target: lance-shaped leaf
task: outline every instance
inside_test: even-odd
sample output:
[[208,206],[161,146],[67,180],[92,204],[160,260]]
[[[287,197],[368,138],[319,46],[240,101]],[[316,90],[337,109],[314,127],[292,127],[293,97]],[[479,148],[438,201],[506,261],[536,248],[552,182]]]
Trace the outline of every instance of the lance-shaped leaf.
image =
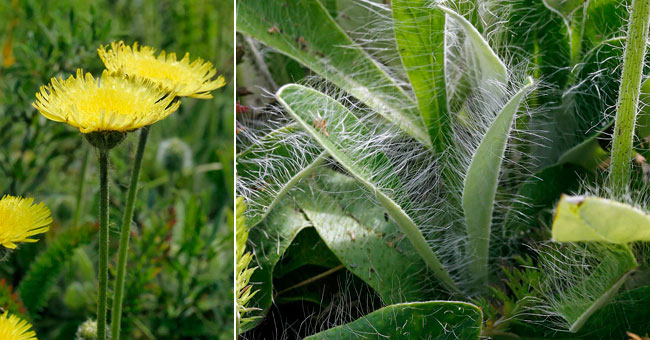
[[428,135],[422,125],[422,120],[417,113],[413,99],[382,70],[375,61],[350,38],[336,23],[319,1],[307,0],[270,0],[266,1],[248,0],[237,1],[237,28],[240,32],[249,35],[284,54],[288,55],[376,110],[388,120],[425,145],[431,145]]
[[266,217],[275,206],[295,185],[302,178],[323,163],[325,155],[321,148],[315,143],[310,138],[298,125],[294,123],[272,131],[241,152],[237,156],[237,172],[238,178],[237,185],[239,194],[248,198],[247,223],[251,228],[256,225]]
[[526,94],[533,84],[531,77],[528,83],[523,87],[509,100],[498,114],[490,127],[487,131],[472,158],[464,183],[462,202],[468,234],[468,251],[471,257],[470,269],[476,281],[482,284],[487,281],[488,265],[489,241],[492,217],[499,176],[508,138],[517,112],[521,102]]
[[427,272],[421,270],[425,265],[408,241],[403,238],[403,234],[399,232],[399,228],[393,220],[384,218],[385,210],[381,205],[376,204],[368,192],[354,179],[331,170],[323,171],[312,180],[305,180],[309,187],[294,193],[297,203],[325,243],[347,269],[367,283],[389,304],[411,301],[427,300],[431,289],[427,282]]
[[543,0],[544,5],[552,11],[560,15],[566,20],[579,8],[583,6],[585,2],[584,0]]
[[507,70],[505,65],[492,49],[477,29],[465,18],[449,8],[442,6],[437,6],[450,18],[460,25],[465,34],[467,52],[476,62],[473,72],[476,72],[476,78],[481,80],[483,83],[487,83],[497,81],[502,84],[505,84],[507,80]]
[[447,105],[446,87],[444,70],[445,66],[445,13],[440,9],[427,6],[428,0],[397,0],[392,2],[395,37],[402,62],[406,70],[417,99],[420,113],[428,130],[433,146],[440,154],[445,150],[450,138],[451,128]]
[[637,266],[635,257],[626,245],[598,244],[576,245],[569,244],[562,247],[555,247],[554,251],[549,246],[548,251],[540,253],[539,262],[541,266],[541,270],[549,279],[544,283],[549,287],[544,297],[549,300],[550,310],[555,314],[562,317],[566,322],[564,326],[571,332],[578,332],[596,311],[607,305]]
[[456,285],[412,219],[396,201],[393,193],[404,193],[397,178],[391,178],[389,184],[379,187],[376,180],[377,170],[386,173],[392,173],[390,169],[391,165],[385,154],[380,150],[373,150],[367,145],[362,145],[366,151],[363,159],[353,159],[350,155],[361,146],[353,139],[357,136],[367,136],[372,133],[357,117],[344,106],[329,96],[310,88],[294,84],[289,84],[282,87],[276,95],[279,102],[284,106],[287,111],[336,161],[369,190],[375,194],[377,199],[394,219],[433,273],[450,291],[458,292]]
[[380,309],[350,323],[336,327],[330,329],[306,338],[308,340],[331,339],[436,339],[478,339],[481,331],[482,313],[480,309],[474,305],[465,302],[443,301],[433,301],[429,302],[416,302],[392,305]]
[[650,216],[642,210],[626,204],[594,196],[564,196],[559,200],[552,228],[553,239],[558,242],[602,241],[611,243],[622,244],[639,241],[650,241]]
[[[249,249],[254,249],[254,262],[258,267],[253,273],[250,280],[251,290],[257,292],[251,299],[248,306],[260,309],[250,313],[253,317],[265,315],[270,307],[273,299],[273,271],[279,260],[301,230],[311,225],[298,210],[297,212],[290,199],[286,197],[263,222],[249,231],[249,241],[253,246]],[[255,322],[251,322],[242,327],[242,332],[253,328],[261,321],[261,317]]]

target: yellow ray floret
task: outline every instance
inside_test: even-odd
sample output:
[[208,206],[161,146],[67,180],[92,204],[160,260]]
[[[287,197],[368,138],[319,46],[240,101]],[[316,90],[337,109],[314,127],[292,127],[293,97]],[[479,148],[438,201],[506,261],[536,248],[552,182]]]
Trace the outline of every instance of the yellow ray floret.
[[49,210],[44,203],[34,204],[34,198],[24,198],[5,195],[0,200],[0,245],[10,249],[15,249],[18,242],[34,242],[38,241],[29,237],[45,232],[49,230],[49,225],[52,221]]
[[221,76],[214,78],[216,71],[212,64],[199,58],[191,62],[188,52],[181,60],[177,60],[175,52],[167,54],[163,50],[158,56],[154,55],[156,49],[146,46],[138,46],[137,42],[130,46],[121,41],[118,43],[112,42],[110,48],[102,46],[98,49],[99,55],[108,70],[112,72],[119,72],[152,80],[169,90],[175,92],[177,96],[185,96],[197,98],[213,98],[209,92],[225,85],[225,79]]
[[129,131],[149,125],[163,119],[176,110],[181,103],[174,100],[174,94],[169,92],[148,80],[116,74],[109,74],[105,69],[100,79],[94,79],[90,73],[83,74],[83,70],[78,70],[76,76],[70,76],[67,80],[52,78],[50,85],[40,87],[40,92],[35,95],[37,99],[32,105],[37,109],[47,118],[54,121],[67,123],[78,128],[83,133],[88,133],[96,131]]
[[21,319],[14,315],[7,315],[10,313],[5,313],[0,316],[0,339],[5,340],[37,340],[36,333],[32,330],[30,330],[32,326],[26,321]]

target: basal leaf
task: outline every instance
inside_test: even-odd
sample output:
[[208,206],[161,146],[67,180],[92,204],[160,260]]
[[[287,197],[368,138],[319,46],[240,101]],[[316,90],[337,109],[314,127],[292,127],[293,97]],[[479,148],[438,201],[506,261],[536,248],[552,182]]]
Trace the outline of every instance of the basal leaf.
[[266,217],[275,206],[294,186],[301,178],[323,163],[325,156],[323,152],[297,124],[291,124],[272,131],[238,154],[237,158],[238,192],[248,198],[247,223],[251,228],[256,225]]
[[476,78],[481,80],[484,83],[494,82],[495,81],[504,84],[507,82],[507,71],[506,66],[475,27],[465,18],[449,8],[442,6],[437,7],[442,10],[452,20],[459,24],[465,32],[468,52],[476,62],[473,70],[476,74]]
[[449,301],[432,301],[430,302],[417,302],[391,305],[380,309],[350,323],[336,327],[306,338],[307,340],[330,339],[449,339],[478,339],[480,334],[482,321],[482,313],[479,308],[469,303]]
[[[290,84],[282,87],[276,95],[278,100],[292,117],[347,171],[358,180],[369,190],[374,193],[378,201],[386,208],[389,215],[394,219],[433,273],[448,289],[458,293],[458,289],[447,271],[443,266],[417,226],[412,219],[396,201],[391,193],[403,191],[396,179],[391,179],[390,193],[386,188],[377,186],[373,173],[379,169],[386,172],[391,166],[389,160],[381,150],[371,150],[365,159],[352,159],[349,155],[354,149],[359,147],[351,136],[368,136],[371,132],[366,126],[361,123],[357,117],[344,106],[332,98],[313,89],[294,84]],[[322,118],[325,114],[327,119]]]
[[270,0],[261,2],[256,0],[243,0],[237,2],[237,29],[242,32],[295,59],[376,110],[394,124],[425,145],[431,145],[427,132],[422,125],[422,121],[416,111],[414,100],[384,72],[372,58],[363,50],[339,27],[319,1],[311,0]]
[[[249,306],[259,308],[259,312],[250,312],[254,316],[264,316],[270,307],[273,299],[273,270],[284,253],[299,232],[310,225],[300,212],[296,211],[295,207],[286,196],[284,200],[261,224],[249,231],[249,241],[252,245],[251,249],[255,249],[253,263],[258,266],[251,277],[250,282],[252,291],[258,291],[251,299]],[[251,322],[242,327],[242,332],[256,327],[257,322]]]
[[650,216],[644,211],[626,204],[594,196],[565,196],[560,199],[557,207],[552,229],[553,239],[558,242],[573,242],[598,241],[621,244],[639,241],[650,241]]
[[407,72],[418,102],[419,110],[429,132],[429,136],[436,151],[442,154],[448,144],[451,132],[450,119],[448,114],[445,75],[445,13],[440,9],[427,6],[428,0],[397,0],[392,2],[395,36],[402,62]]
[[522,100],[532,85],[532,77],[527,84],[509,100],[499,113],[490,127],[487,131],[473,156],[465,179],[462,198],[462,204],[469,238],[468,250],[472,260],[470,267],[473,275],[478,282],[485,283],[487,279],[488,251],[492,216],[499,175],[507,141],[512,127],[514,118]]
[[[567,329],[571,332],[579,332],[591,316],[609,303],[627,279],[632,271],[637,268],[636,259],[628,247],[624,245],[608,245],[603,248],[600,244],[593,247],[587,247],[578,252],[578,257],[567,252],[558,251],[553,262],[552,266],[547,266],[544,270],[550,273],[549,275],[556,275],[555,280],[565,280],[562,289],[555,287],[554,291],[547,293],[553,295],[551,304],[554,312],[565,320],[567,324]],[[546,254],[542,254],[540,262],[544,262]],[[554,267],[560,272],[553,273]]]
[[356,180],[330,170],[316,175],[314,180],[307,180],[310,189],[306,188],[295,194],[296,201],[328,247],[350,271],[368,284],[389,304],[427,299],[428,295],[427,290],[425,265],[408,241],[403,239],[403,235],[394,221],[384,218],[386,209],[376,204],[370,195]]
[[562,16],[565,20],[569,18],[574,12],[584,5],[585,1],[583,0],[543,0],[543,2],[546,7]]

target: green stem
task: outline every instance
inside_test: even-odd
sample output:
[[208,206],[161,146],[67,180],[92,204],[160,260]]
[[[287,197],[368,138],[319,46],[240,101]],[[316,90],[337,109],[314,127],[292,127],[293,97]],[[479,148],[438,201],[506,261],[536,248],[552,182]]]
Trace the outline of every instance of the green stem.
[[100,195],[100,217],[99,262],[98,282],[99,280],[98,295],[97,326],[98,340],[106,340],[107,291],[108,279],[108,212],[109,195],[108,186],[108,160],[110,149],[99,148],[99,155]]
[[72,226],[74,227],[78,226],[78,225],[83,207],[83,198],[85,190],[86,176],[89,160],[90,150],[86,147],[83,158],[81,166],[79,180],[78,190],[76,196],[76,205],[73,220]]
[[141,129],[127,195],[127,200],[121,228],[117,273],[114,289],[111,330],[112,340],[119,340],[120,336],[121,317],[125,278],[131,226],[133,215],[138,182],[145,148],[149,133],[149,127],[145,127]]
[[648,35],[648,25],[650,14],[650,0],[633,0],[630,15],[627,38],[623,61],[623,71],[620,85],[615,122],[615,130],[613,141],[610,175],[610,187],[620,193],[625,189],[630,178],[630,161],[632,157],[633,139],[644,60]]

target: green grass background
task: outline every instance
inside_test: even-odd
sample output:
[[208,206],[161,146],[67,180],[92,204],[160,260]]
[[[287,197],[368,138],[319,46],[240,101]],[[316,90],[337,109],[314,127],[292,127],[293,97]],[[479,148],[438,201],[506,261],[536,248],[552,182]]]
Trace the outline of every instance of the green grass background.
[[[134,1],[126,0],[104,1],[67,0],[60,1],[0,0],[0,97],[0,194],[31,196],[51,207],[54,220],[51,230],[38,243],[23,245],[0,265],[0,306],[32,321],[40,339],[73,339],[78,325],[95,315],[97,199],[98,184],[96,155],[91,150],[79,228],[72,229],[83,158],[89,147],[78,131],[70,126],[45,120],[31,105],[40,86],[59,76],[66,78],[80,67],[98,76],[104,67],[95,50],[101,45],[122,39],[128,44],[135,42],[182,55],[186,52],[213,62],[229,85],[215,91],[212,100],[184,99],[178,112],[153,126],[145,155],[136,208],[127,276],[123,339],[232,339],[232,297],[233,109],[233,0]],[[137,140],[137,131],[112,152],[110,173],[111,271],[115,265],[118,236],[130,170]],[[190,148],[191,165],[180,172],[165,166],[158,155],[161,144],[171,138],[177,138]]]

